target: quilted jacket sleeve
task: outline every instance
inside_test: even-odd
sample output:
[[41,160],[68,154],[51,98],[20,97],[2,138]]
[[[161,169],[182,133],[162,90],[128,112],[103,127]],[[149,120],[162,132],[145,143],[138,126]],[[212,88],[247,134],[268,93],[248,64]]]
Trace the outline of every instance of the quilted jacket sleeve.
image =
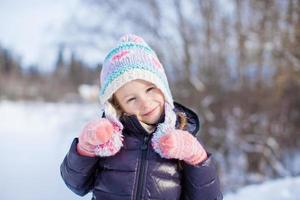
[[65,157],[60,167],[60,169],[61,175],[65,183],[68,187],[70,189],[75,193],[81,196],[83,196],[89,192],[92,189],[97,171],[98,162],[99,158],[97,157],[90,157],[82,156],[77,153],[76,147],[78,142],[78,138],[75,138],[72,143],[71,147],[69,151]]
[[183,174],[183,181],[182,179],[183,191],[182,200],[222,200],[223,198],[217,173],[215,164],[212,158],[211,154],[208,154],[208,159],[203,162],[195,166],[190,165],[186,163],[182,162]]

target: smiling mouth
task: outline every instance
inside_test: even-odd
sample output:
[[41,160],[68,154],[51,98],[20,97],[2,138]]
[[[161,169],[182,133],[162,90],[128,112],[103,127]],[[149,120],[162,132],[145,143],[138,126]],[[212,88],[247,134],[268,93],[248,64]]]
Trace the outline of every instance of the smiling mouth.
[[154,111],[159,107],[155,107],[155,108],[148,112],[142,115],[145,116],[149,115],[153,113],[153,111]]

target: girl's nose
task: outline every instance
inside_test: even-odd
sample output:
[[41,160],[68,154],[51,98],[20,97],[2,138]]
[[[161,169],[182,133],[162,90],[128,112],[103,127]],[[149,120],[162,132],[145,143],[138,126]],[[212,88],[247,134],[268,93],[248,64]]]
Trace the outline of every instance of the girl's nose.
[[141,105],[143,109],[147,108],[149,103],[149,99],[148,99],[147,95],[143,95],[141,98]]

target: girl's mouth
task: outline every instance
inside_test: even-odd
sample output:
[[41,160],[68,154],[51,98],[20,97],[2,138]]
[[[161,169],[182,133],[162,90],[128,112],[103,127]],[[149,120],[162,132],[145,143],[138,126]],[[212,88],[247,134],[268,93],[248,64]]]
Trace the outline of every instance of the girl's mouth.
[[158,107],[155,107],[155,108],[144,114],[141,116],[147,116],[152,114]]

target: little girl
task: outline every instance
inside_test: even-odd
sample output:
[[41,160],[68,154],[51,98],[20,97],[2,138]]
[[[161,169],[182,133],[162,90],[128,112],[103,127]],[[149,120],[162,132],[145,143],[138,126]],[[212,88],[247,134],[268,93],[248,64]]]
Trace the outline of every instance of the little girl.
[[102,118],[87,123],[79,137],[74,139],[70,149],[60,168],[62,177],[68,187],[77,194],[82,196],[91,191],[93,195],[92,199],[105,200],[216,200],[223,199],[214,163],[211,156],[198,141],[195,136],[199,128],[199,120],[195,113],[182,105],[174,102],[172,97],[164,70],[154,51],[150,48],[142,38],[134,35],[124,35],[117,46],[110,51],[104,61],[101,76],[100,103],[103,111]]

